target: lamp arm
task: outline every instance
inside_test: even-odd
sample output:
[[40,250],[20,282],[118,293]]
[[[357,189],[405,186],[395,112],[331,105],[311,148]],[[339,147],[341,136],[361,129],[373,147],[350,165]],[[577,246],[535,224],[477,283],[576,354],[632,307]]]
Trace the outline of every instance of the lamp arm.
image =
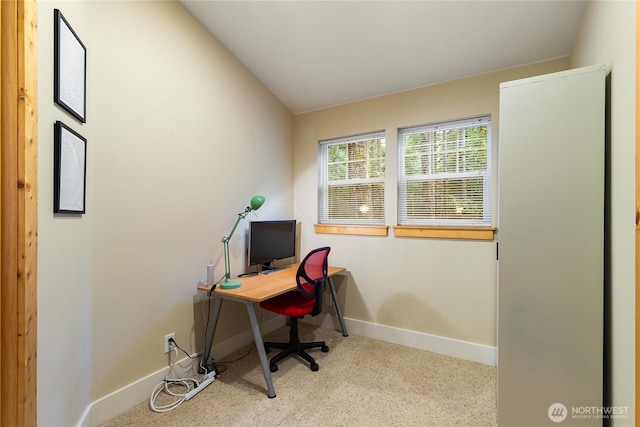
[[245,211],[238,214],[238,217],[228,236],[223,237],[222,241],[223,245],[224,252],[225,270],[225,279],[227,280],[231,277],[230,268],[229,243],[229,242],[237,227],[241,220],[244,219],[251,210],[248,206]]
[[240,221],[246,217],[251,210],[251,208],[247,206],[246,210],[238,214],[238,217],[228,236],[224,237],[223,236],[222,242],[229,241],[230,241],[232,236],[236,229]]
[[226,237],[222,240],[223,244],[224,251],[225,273],[225,281],[229,279],[230,277],[230,269],[229,248],[229,241]]
[[239,223],[243,219],[252,211],[259,209],[265,201],[264,197],[260,195],[254,195],[250,201],[250,205],[246,207],[244,211],[238,214],[238,217],[228,236],[222,238],[224,251],[225,271],[225,284],[221,285],[223,289],[227,284],[227,288],[233,288],[241,286],[239,282],[233,282],[229,281],[231,276],[230,265],[229,246],[229,242]]

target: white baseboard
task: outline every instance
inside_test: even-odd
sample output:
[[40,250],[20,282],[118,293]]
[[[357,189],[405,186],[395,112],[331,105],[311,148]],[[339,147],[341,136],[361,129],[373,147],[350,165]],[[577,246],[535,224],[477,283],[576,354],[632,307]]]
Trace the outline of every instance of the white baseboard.
[[[152,392],[156,386],[164,380],[170,368],[165,367],[115,391],[93,402],[87,407],[75,427],[96,427],[123,413],[142,402],[149,400]],[[252,330],[249,329],[215,345],[213,352],[216,359],[221,359],[246,345],[254,342]],[[267,334],[286,325],[286,318],[282,316],[276,316],[271,319],[262,322],[261,328],[262,334]],[[188,365],[188,361],[186,357],[174,365],[175,373],[181,375],[188,369],[188,366],[181,368],[181,366]],[[215,383],[209,387],[215,387]]]
[[[497,348],[490,346],[419,332],[352,319],[344,318],[347,332],[371,338],[446,355],[492,366],[497,366]],[[307,319],[310,323],[332,329],[341,330],[337,316],[322,315]]]
[[[455,357],[488,365],[496,366],[496,357],[497,351],[495,347],[472,343],[454,339],[351,319],[344,318],[348,333]],[[144,377],[91,403],[84,412],[75,427],[95,427],[100,425],[140,403],[149,399],[153,390],[165,377],[170,367],[166,367]],[[216,358],[220,359],[244,346],[253,342],[253,335],[250,329],[215,345],[214,353]],[[310,323],[328,328],[341,330],[337,317],[333,315],[321,315],[316,317],[308,319]],[[262,333],[267,334],[285,325],[285,317],[277,316],[262,323]],[[178,362],[175,366],[184,365],[186,358]]]

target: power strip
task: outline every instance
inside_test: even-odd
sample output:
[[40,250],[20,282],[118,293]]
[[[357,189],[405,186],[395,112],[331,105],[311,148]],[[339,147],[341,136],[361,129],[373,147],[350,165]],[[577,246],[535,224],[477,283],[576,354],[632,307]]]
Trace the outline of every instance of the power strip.
[[195,388],[185,394],[185,401],[189,400],[196,395],[210,384],[215,381],[215,372],[210,372],[205,376],[205,380],[202,382]]

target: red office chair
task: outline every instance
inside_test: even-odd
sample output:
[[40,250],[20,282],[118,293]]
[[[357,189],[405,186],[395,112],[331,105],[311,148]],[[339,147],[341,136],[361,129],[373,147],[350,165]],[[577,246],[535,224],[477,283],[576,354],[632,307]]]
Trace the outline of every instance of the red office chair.
[[264,346],[267,353],[272,347],[283,350],[270,360],[270,370],[275,373],[278,369],[277,362],[292,354],[296,354],[309,362],[311,371],[317,371],[319,367],[315,360],[304,350],[321,347],[322,352],[328,352],[330,348],[323,342],[300,343],[298,328],[298,319],[308,315],[314,316],[322,312],[324,287],[327,277],[328,255],[331,247],[322,247],[310,251],[299,265],[296,275],[297,289],[261,302],[260,306],[264,309],[290,317],[290,337],[288,343],[265,342]]

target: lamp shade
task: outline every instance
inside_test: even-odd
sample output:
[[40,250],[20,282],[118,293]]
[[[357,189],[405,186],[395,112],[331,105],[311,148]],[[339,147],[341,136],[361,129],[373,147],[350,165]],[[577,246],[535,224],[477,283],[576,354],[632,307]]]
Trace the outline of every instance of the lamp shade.
[[257,195],[253,196],[250,202],[250,206],[251,210],[257,210],[263,205],[265,201],[265,197],[261,195]]

